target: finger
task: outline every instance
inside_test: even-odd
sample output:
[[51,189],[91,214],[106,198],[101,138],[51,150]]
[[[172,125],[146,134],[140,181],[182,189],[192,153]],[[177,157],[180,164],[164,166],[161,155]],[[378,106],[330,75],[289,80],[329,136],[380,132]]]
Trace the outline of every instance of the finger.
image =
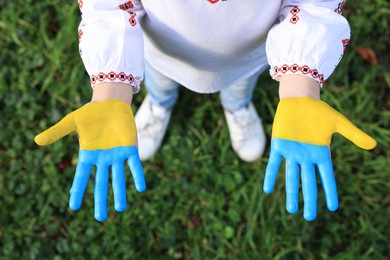
[[126,208],[126,188],[125,175],[124,164],[122,163],[117,163],[112,166],[112,181],[114,197],[116,211],[121,212],[123,212]]
[[282,156],[274,150],[273,150],[271,145],[271,152],[269,160],[266,169],[265,180],[264,178],[263,188],[264,192],[268,194],[272,192],[274,187],[280,165],[281,164]]
[[318,168],[322,183],[326,199],[327,207],[330,211],[334,211],[337,210],[338,206],[338,198],[336,182],[335,180],[333,168],[331,160],[329,158],[329,161],[325,163],[321,164],[318,165]]
[[76,168],[76,171],[71,189],[70,190],[70,194],[69,207],[73,210],[77,210],[80,208],[82,201],[87,185],[89,178],[92,165],[85,163],[79,161]]
[[99,221],[104,221],[107,217],[107,206],[108,190],[108,186],[109,172],[108,167],[104,166],[97,166],[97,169],[95,177],[94,195],[95,209],[95,218]]
[[128,164],[133,177],[134,182],[137,192],[141,192],[145,191],[146,187],[146,183],[145,181],[143,168],[139,157],[138,150],[137,150],[129,157],[128,162]]
[[48,129],[36,136],[34,140],[37,144],[42,146],[47,145],[53,143],[68,134],[72,132],[76,129],[75,121],[74,120],[74,113],[70,113],[57,123]]
[[289,213],[296,213],[299,207],[298,208],[298,203],[299,181],[299,167],[298,163],[291,161],[287,161],[286,164],[286,208]]
[[376,146],[377,142],[371,137],[365,133],[357,127],[345,117],[342,115],[340,113],[336,124],[336,132],[338,132],[351,141],[360,148],[368,150],[372,149]]
[[311,221],[315,219],[317,214],[317,189],[316,180],[315,169],[313,165],[301,165],[301,170],[302,188],[304,200],[304,218],[309,221]]

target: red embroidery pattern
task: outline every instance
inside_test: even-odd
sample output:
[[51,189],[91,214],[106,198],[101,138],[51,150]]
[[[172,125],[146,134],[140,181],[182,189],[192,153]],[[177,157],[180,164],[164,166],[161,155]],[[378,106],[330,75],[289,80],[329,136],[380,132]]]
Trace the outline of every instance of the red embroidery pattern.
[[83,32],[80,28],[78,31],[78,43],[80,44],[81,39],[83,35]]
[[137,23],[136,18],[135,20],[136,15],[137,14],[131,11],[128,11],[129,15],[130,13],[129,23],[133,26],[135,26]]
[[[215,4],[220,1],[218,0],[206,0],[212,4]],[[220,0],[223,1],[228,1],[226,0]]]
[[120,9],[125,11],[129,9],[134,7],[133,3],[131,2],[133,1],[129,1],[125,3],[120,5],[119,6]]
[[276,66],[274,68],[274,76],[278,74],[278,73],[285,74],[288,72],[295,73],[299,73],[303,75],[308,75],[312,77],[314,79],[318,79],[320,83],[321,87],[323,85],[325,81],[324,79],[324,75],[319,73],[317,69],[312,69],[308,66],[307,65],[301,66],[294,64],[290,66],[286,64],[280,67]]
[[343,53],[345,53],[346,48],[349,43],[349,39],[344,39],[342,40],[343,48]]
[[339,3],[338,6],[334,11],[339,14],[342,14],[342,8],[344,7],[345,1],[343,1]]
[[131,25],[132,26],[136,26],[137,22],[135,16],[136,18],[136,13],[133,12],[127,9],[135,8],[132,2],[133,1],[129,1],[125,3],[120,5],[119,6],[120,9],[126,11],[130,15],[129,22]]
[[290,17],[290,21],[292,24],[296,24],[299,20],[299,16],[297,15],[300,11],[299,7],[297,6],[293,6],[293,7],[290,12],[292,15],[291,19]]
[[108,80],[113,81],[118,80],[123,82],[128,81],[126,82],[133,83],[134,81],[134,76],[131,74],[127,75],[123,72],[118,73],[112,72],[106,74],[102,72],[101,72],[97,75],[93,75],[90,77],[90,81],[92,85],[94,85],[98,82],[103,82],[104,80]]
[[78,0],[78,3],[79,9],[82,9],[83,5],[83,0]]

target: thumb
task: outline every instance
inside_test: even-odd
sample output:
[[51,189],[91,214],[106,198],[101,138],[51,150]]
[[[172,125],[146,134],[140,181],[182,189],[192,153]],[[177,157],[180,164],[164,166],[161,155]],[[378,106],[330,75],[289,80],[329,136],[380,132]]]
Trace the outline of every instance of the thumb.
[[373,149],[377,144],[377,142],[370,136],[361,130],[357,127],[345,117],[343,115],[339,114],[337,119],[335,131],[341,134],[345,137],[351,141],[356,145],[361,148],[367,150]]
[[38,145],[42,146],[50,144],[55,142],[66,135],[72,132],[76,129],[76,127],[74,119],[74,113],[70,113],[61,120],[56,124],[51,127],[38,135],[34,138],[34,140]]

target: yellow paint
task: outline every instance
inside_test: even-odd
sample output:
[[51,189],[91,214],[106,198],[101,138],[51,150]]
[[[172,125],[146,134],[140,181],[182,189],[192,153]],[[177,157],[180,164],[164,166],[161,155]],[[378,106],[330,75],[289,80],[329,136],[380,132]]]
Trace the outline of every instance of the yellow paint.
[[120,146],[133,146],[137,144],[136,128],[132,111],[130,105],[118,100],[108,100],[95,103],[90,103],[71,113],[66,116],[59,122],[50,128],[35,137],[35,142],[40,145],[47,145],[56,141],[66,135],[74,131],[78,133],[79,137],[80,149],[89,150],[108,149]]
[[363,149],[373,149],[376,145],[376,141],[355,126],[341,114],[324,102],[307,97],[301,97],[297,98],[285,98],[281,100],[278,106],[274,120],[272,138],[278,138],[306,143],[318,145],[329,146],[331,141],[332,133],[337,132],[341,134]]

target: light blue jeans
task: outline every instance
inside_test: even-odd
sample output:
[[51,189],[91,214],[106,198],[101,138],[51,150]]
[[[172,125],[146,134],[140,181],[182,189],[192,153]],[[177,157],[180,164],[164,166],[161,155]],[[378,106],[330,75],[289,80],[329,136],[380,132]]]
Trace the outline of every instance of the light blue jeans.
[[[151,103],[168,108],[172,107],[176,102],[178,98],[178,92],[179,84],[175,81],[167,77],[156,70],[145,60],[145,84]],[[227,88],[220,91],[220,98],[223,108],[231,112],[236,111],[244,107],[248,106],[252,99],[254,87],[255,87],[257,80],[262,70],[249,78]]]

